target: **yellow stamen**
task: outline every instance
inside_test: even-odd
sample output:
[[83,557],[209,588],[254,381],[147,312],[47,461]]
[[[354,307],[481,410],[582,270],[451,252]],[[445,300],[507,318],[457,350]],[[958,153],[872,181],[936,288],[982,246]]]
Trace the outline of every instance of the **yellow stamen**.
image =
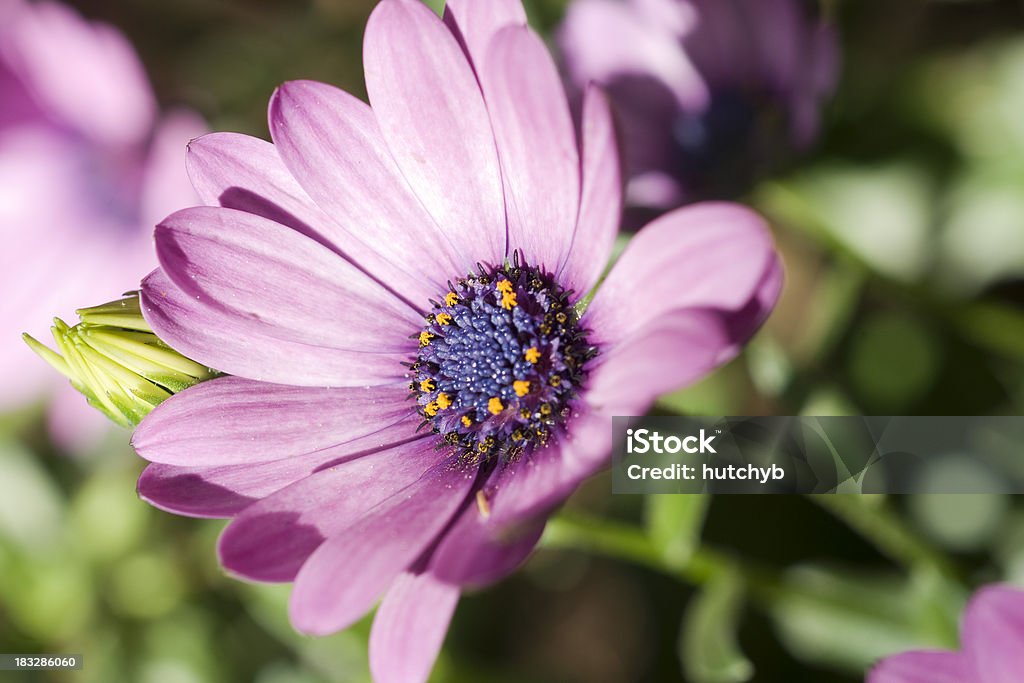
[[440,409],[446,409],[451,406],[452,402],[448,394],[442,392],[437,396],[436,401],[437,404]]
[[432,402],[425,405],[424,410],[425,414],[429,417],[435,416],[438,411],[438,405],[436,402]]
[[462,425],[465,427],[469,427],[471,426],[473,422],[471,418],[467,415],[463,415],[461,419]]
[[445,305],[450,307],[455,305],[458,301],[458,295],[454,292],[448,292],[445,297],[444,302],[445,300]]
[[426,331],[422,331],[419,336],[419,343],[422,348],[428,345],[433,337],[433,335]]
[[501,305],[504,310],[509,310],[513,307],[517,306],[517,301],[516,294],[512,293],[504,292],[502,295]]
[[433,379],[427,379],[420,382],[419,386],[421,392],[429,392],[433,391],[436,387]]
[[530,410],[526,408],[522,408],[519,412],[520,417],[525,420],[530,418],[531,416],[531,412]]
[[540,405],[540,411],[542,415],[550,415],[552,411],[550,404],[546,403]]
[[481,516],[485,519],[489,518],[491,512],[489,503],[483,491],[479,489],[476,494],[476,500]]
[[561,381],[561,377],[558,375],[553,375],[549,381],[551,386],[556,387],[560,385]]
[[542,355],[536,347],[530,347],[525,353],[525,359],[532,364],[536,364]]
[[500,414],[504,409],[504,407],[500,399],[496,397],[494,397],[489,400],[488,405],[488,410],[491,414],[496,415]]
[[522,397],[526,395],[529,391],[530,385],[530,381],[518,380],[513,382],[513,388],[517,396]]
[[515,430],[512,434],[511,436],[514,441],[521,441],[524,437],[524,433],[520,430]]
[[509,280],[505,279],[498,282],[496,286],[497,290],[505,294],[511,294],[513,291],[513,285]]
[[452,315],[445,313],[438,313],[436,316],[436,322],[441,325],[446,325],[450,324],[452,320]]

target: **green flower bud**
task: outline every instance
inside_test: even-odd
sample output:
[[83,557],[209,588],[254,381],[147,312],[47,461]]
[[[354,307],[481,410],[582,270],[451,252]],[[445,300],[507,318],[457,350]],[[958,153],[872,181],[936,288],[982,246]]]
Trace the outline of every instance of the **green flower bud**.
[[153,408],[172,395],[197,383],[216,376],[216,372],[179,354],[158,338],[142,316],[138,294],[134,291],[121,299],[97,306],[76,311],[81,322],[71,327],[57,317],[51,330],[58,351],[52,350],[26,333],[23,338],[30,348],[59,372],[69,379],[74,387],[85,396],[89,404],[98,409],[119,425],[130,427],[137,425]]

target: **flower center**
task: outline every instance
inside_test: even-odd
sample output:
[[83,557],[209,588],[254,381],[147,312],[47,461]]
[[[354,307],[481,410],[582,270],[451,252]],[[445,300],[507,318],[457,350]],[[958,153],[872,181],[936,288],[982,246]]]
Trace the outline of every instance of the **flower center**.
[[419,337],[420,350],[410,366],[410,389],[427,424],[449,444],[463,446],[464,454],[479,460],[495,455],[516,458],[557,438],[586,376],[586,363],[598,353],[587,341],[587,331],[582,328],[567,292],[543,269],[522,264],[517,252],[512,262],[499,267],[479,266],[478,273],[457,280],[434,306]]

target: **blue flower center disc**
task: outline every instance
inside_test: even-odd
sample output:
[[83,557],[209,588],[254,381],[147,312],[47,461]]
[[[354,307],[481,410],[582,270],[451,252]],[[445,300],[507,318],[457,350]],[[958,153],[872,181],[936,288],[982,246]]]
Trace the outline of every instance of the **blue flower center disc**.
[[410,389],[425,423],[449,444],[462,446],[464,455],[478,460],[498,456],[515,459],[525,452],[543,446],[555,438],[573,410],[572,405],[586,379],[586,363],[596,355],[570,301],[570,296],[548,272],[520,263],[518,252],[510,263],[497,267],[480,266],[477,273],[449,283],[449,291],[434,305],[418,338],[420,347],[416,359],[409,365]]

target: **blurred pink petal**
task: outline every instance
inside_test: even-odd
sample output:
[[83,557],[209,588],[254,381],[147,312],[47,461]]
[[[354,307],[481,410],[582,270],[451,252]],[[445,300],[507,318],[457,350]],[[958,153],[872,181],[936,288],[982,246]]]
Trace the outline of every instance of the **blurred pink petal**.
[[196,199],[184,172],[184,150],[189,138],[203,131],[202,120],[184,109],[159,120],[154,98],[140,61],[125,38],[109,25],[84,20],[72,10],[56,3],[9,0],[0,4],[0,101],[4,102],[0,123],[0,265],[6,297],[0,308],[0,371],[7,380],[0,391],[0,408],[5,410],[39,400],[54,392],[67,393],[51,409],[52,436],[67,450],[82,450],[96,444],[102,415],[93,420],[81,415],[82,398],[63,380],[34,358],[20,339],[21,331],[45,341],[53,314],[74,322],[74,309],[112,299],[157,265],[151,238],[154,223],[170,209],[194,204]]

